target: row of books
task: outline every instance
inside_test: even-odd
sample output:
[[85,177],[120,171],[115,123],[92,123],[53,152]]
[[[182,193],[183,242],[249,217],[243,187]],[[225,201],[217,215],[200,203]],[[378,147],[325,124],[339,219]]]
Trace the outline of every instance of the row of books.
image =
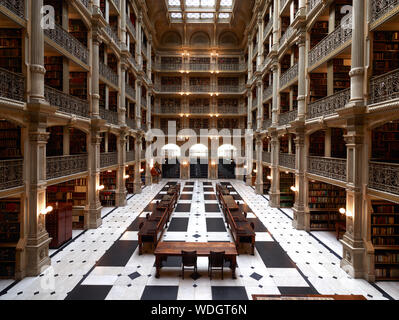
[[372,235],[395,235],[395,234],[399,235],[399,231],[398,233],[399,228],[391,227],[377,227],[373,226],[372,229]]
[[399,214],[397,217],[393,216],[377,216],[373,215],[372,219],[372,223],[375,224],[399,224]]
[[399,253],[387,253],[383,254],[375,254],[375,262],[386,263],[399,263]]

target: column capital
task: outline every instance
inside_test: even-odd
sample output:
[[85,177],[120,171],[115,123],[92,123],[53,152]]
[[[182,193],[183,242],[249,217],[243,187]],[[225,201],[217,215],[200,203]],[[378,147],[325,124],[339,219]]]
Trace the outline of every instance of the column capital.
[[29,132],[29,141],[34,142],[43,143],[47,143],[48,139],[49,139],[50,133],[48,132],[43,132],[35,131],[33,132]]

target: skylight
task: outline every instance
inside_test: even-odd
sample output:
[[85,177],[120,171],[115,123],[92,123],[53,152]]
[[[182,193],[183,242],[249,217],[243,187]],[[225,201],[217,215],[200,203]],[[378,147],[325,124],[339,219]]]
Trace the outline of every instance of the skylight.
[[196,23],[200,22],[205,23],[228,23],[231,18],[231,14],[233,9],[234,0],[167,0],[168,6],[169,16],[172,23]]

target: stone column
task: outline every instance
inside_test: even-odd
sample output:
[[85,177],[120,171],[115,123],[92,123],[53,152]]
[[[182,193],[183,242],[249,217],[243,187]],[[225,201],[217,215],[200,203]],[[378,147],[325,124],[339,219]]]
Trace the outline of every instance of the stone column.
[[151,165],[150,160],[151,162],[152,157],[150,155],[151,143],[150,141],[146,141],[146,159],[145,178],[145,185],[148,186],[152,184]]
[[87,183],[88,187],[88,201],[87,212],[85,218],[85,229],[94,229],[98,227],[102,224],[101,213],[102,208],[101,203],[99,199],[99,192],[98,188],[100,184],[100,146],[101,140],[100,131],[100,127],[104,120],[98,120],[92,119],[92,123],[89,137],[88,168],[89,174]]
[[297,99],[298,103],[298,112],[297,119],[303,123],[304,123],[305,119],[306,109],[306,55],[306,30],[301,30],[297,43],[299,50],[298,74],[298,95]]
[[117,180],[117,184],[115,198],[116,196],[116,206],[125,206],[127,203],[127,193],[125,179],[124,177],[126,172],[125,164],[126,162],[126,153],[127,133],[122,129],[117,139],[118,151],[118,159]]
[[263,194],[263,166],[262,159],[263,143],[262,136],[257,134],[256,139],[256,171],[257,169],[256,178],[256,193],[259,194]]
[[24,163],[26,182],[25,195],[27,199],[27,237],[25,251],[26,249],[26,270],[25,274],[28,276],[36,276],[42,272],[42,269],[51,264],[49,256],[49,243],[51,240],[45,228],[45,216],[41,214],[46,207],[46,146],[49,135],[46,131],[48,115],[56,111],[45,101],[44,92],[44,76],[45,72],[44,63],[44,35],[41,26],[41,9],[43,5],[43,0],[38,0],[31,3],[31,14],[30,27],[31,31],[30,46],[31,63],[29,67],[30,72],[31,84],[30,93],[27,106],[28,135],[29,139],[28,151],[25,156]]
[[295,203],[293,209],[294,214],[293,227],[299,230],[310,230],[310,222],[309,215],[306,215],[305,209],[305,205],[307,198],[307,193],[305,180],[306,164],[305,132],[304,126],[300,126],[296,131],[295,145],[296,151],[296,159],[295,182],[295,186],[297,190],[295,196]]
[[121,61],[120,68],[121,71],[120,76],[120,91],[118,105],[119,103],[118,112],[118,120],[120,125],[122,126],[126,126],[126,73],[128,66],[127,62],[123,61]]
[[347,118],[347,135],[344,137],[347,144],[347,187],[346,192],[347,196],[346,203],[346,232],[341,241],[343,245],[343,258],[341,261],[341,267],[350,275],[356,278],[365,276],[365,246],[363,241],[366,237],[367,230],[362,230],[362,225],[366,225],[363,221],[366,219],[363,207],[363,186],[367,184],[362,168],[368,164],[365,162],[364,147],[364,114],[366,110],[364,98],[364,35],[365,11],[364,1],[360,0],[353,0],[353,18],[352,55],[352,67],[350,72],[351,82],[351,99],[344,109],[338,110],[340,117]]
[[142,83],[140,80],[136,80],[136,103],[135,108],[136,116],[135,114],[136,124],[138,129],[141,129],[141,97]]
[[135,140],[135,159],[136,159],[134,171],[134,194],[138,194],[142,192],[141,185],[141,175],[140,171],[141,167],[141,160],[142,140],[142,136],[138,133]]
[[252,130],[248,130],[248,131],[245,136],[246,160],[247,164],[246,162],[247,167],[246,172],[246,185],[251,186],[252,184],[252,180],[253,160],[253,141]]
[[280,176],[278,164],[279,164],[279,148],[280,150],[278,135],[276,130],[272,130],[271,135],[271,160],[272,164],[271,169],[271,175],[272,179],[271,182],[271,186],[269,194],[270,194],[270,207],[280,207]]
[[152,60],[151,58],[152,44],[152,37],[153,36],[149,35],[147,45],[147,59],[147,76],[151,81]]
[[263,86],[263,82],[260,80],[258,81],[257,82],[257,95],[258,99],[257,114],[257,130],[261,130],[262,129],[263,115],[263,89],[262,91]]
[[138,64],[140,69],[142,69],[143,62],[142,53],[142,25],[143,21],[142,12],[140,11],[138,15],[137,22],[136,21],[137,26],[136,33],[136,42],[137,40],[136,47],[136,60]]
[[273,78],[273,88],[272,107],[272,127],[277,127],[278,125],[278,107],[279,109],[278,102],[278,89],[279,85],[278,78],[278,71],[277,62],[272,66]]
[[99,88],[99,47],[101,43],[100,32],[101,32],[99,26],[94,25],[92,28],[92,61],[91,84],[91,108],[92,108],[91,112],[92,118],[98,119],[100,118],[99,109],[99,103],[100,99]]

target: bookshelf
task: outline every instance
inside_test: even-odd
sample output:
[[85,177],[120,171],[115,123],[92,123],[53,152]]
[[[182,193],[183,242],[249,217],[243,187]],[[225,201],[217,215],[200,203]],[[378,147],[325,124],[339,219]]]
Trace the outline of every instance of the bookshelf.
[[395,121],[389,122],[377,128],[372,131],[372,160],[375,161],[390,162],[397,163],[399,160],[399,121]]
[[70,141],[74,143],[70,143],[70,154],[72,155],[83,154],[87,153],[87,143],[86,134],[82,131],[78,129],[74,128],[70,128]]
[[189,80],[190,87],[191,86],[203,86],[210,85],[210,78],[208,77],[191,77]]
[[288,112],[290,107],[289,104],[289,93],[283,92],[281,93],[280,94],[280,109],[281,114],[284,113]]
[[59,207],[59,208],[69,206],[70,204],[72,213],[71,216],[71,223],[72,229],[84,229],[84,210],[87,203],[87,178],[82,178],[80,179],[70,180],[70,181],[56,185],[48,186],[46,191],[47,205],[52,205],[54,208]]
[[373,50],[373,75],[375,76],[383,74],[399,68],[399,31],[374,31]]
[[324,130],[320,130],[310,135],[309,142],[309,156],[313,156],[324,157],[325,153],[325,132]]
[[100,177],[100,185],[104,185],[104,189],[100,192],[100,201],[102,205],[103,206],[107,207],[111,207],[115,206],[115,202],[116,182],[116,172],[115,170],[110,172],[109,171],[101,172]]
[[200,98],[196,99],[190,99],[189,102],[189,109],[191,114],[206,114],[210,112],[210,99],[205,98],[203,99]]
[[314,182],[309,182],[309,201],[308,203],[310,215],[310,230],[327,231],[335,231],[335,222],[340,220],[339,208],[346,208],[346,193],[345,189],[332,185],[316,181]]
[[399,204],[386,201],[374,200],[371,203],[371,240],[375,250],[374,254],[375,272],[376,280],[399,280]]
[[76,19],[70,19],[69,22],[69,33],[72,35],[81,43],[86,47],[87,47],[87,41],[88,37],[87,33],[87,29],[85,25],[82,20]]
[[179,114],[181,111],[181,99],[179,98],[161,98],[160,100],[161,112],[164,113],[170,113]]
[[49,245],[50,249],[58,248],[66,242],[72,239],[72,203],[63,203],[57,202],[51,205],[54,207],[52,212],[46,215],[46,229],[52,239]]
[[310,50],[315,46],[328,35],[328,21],[317,21],[311,30],[310,35]]
[[45,76],[45,84],[51,87],[61,91],[63,90],[63,57],[61,56],[45,56],[44,58],[44,62],[46,71]]
[[114,71],[116,75],[117,73],[118,75],[118,61],[115,55],[113,54],[108,54],[107,57],[107,63],[108,67]]
[[344,134],[346,134],[346,130],[339,128],[331,128],[331,157],[338,158],[346,159],[347,157],[347,150],[346,143],[344,138]]
[[21,129],[17,126],[12,123],[5,120],[0,120],[0,158],[1,160],[21,158],[22,157],[21,148]]
[[309,74],[310,78],[310,102],[313,102],[323,98],[327,96],[327,73],[311,73]]
[[218,80],[218,86],[227,86],[238,87],[239,85],[239,78],[237,77],[219,77]]
[[271,187],[271,180],[267,179],[268,176],[271,176],[271,169],[267,166],[263,166],[263,184],[264,193],[267,195]]
[[239,104],[239,100],[238,99],[230,98],[232,99],[226,98],[224,99],[219,99],[217,100],[218,108],[217,112],[222,114],[225,113],[229,114],[234,114],[238,113]]
[[46,153],[47,157],[58,156],[64,155],[63,154],[63,127],[61,126],[53,126],[46,129],[50,133],[48,141],[46,148]]
[[15,274],[17,260],[16,255],[16,247],[20,237],[20,218],[21,204],[19,198],[5,198],[0,200],[0,279],[7,278],[13,278]]
[[134,165],[131,165],[126,168],[126,175],[130,176],[126,179],[126,187],[127,191],[129,194],[133,194],[134,192]]
[[333,69],[334,73],[333,77],[334,93],[341,91],[350,87],[350,78],[349,74],[351,67],[350,59],[334,59],[333,62]]
[[219,130],[224,128],[229,129],[239,129],[239,119],[235,118],[218,118],[217,121],[217,127]]
[[280,207],[283,208],[288,208],[293,207],[295,200],[295,195],[293,191],[290,188],[295,185],[295,179],[294,174],[290,173],[280,172]]
[[16,73],[22,73],[22,29],[0,28],[0,67]]
[[111,91],[110,89],[109,94],[109,110],[116,112],[117,112],[118,104],[118,92],[116,91]]
[[287,135],[280,137],[280,153],[289,153],[289,136]]
[[70,94],[79,98],[83,100],[87,100],[87,73],[85,72],[70,72]]

